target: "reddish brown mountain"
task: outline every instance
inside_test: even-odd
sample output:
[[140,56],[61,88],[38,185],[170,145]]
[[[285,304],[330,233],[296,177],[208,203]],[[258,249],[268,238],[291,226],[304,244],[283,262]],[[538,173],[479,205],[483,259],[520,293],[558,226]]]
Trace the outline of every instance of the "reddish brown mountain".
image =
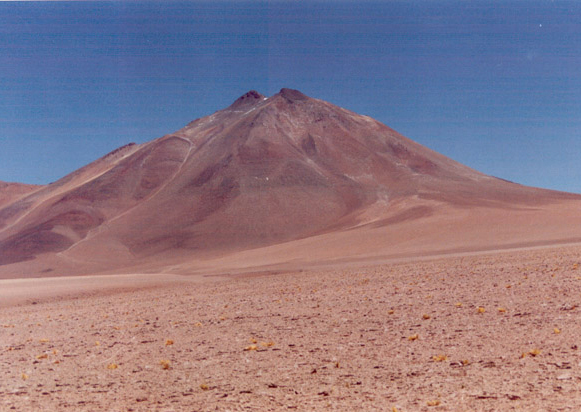
[[14,202],[20,198],[40,188],[41,186],[34,185],[30,185],[18,183],[6,182],[0,181],[0,208],[7,204]]
[[[283,89],[269,99],[252,90],[225,109],[192,122],[179,131],[141,145],[127,145],[46,187],[17,190],[17,196],[0,185],[0,275],[5,276],[82,273],[137,267],[155,270],[198,270],[211,258],[226,261],[243,253],[270,253],[274,257],[256,265],[270,265],[294,259],[307,265],[309,252],[319,240],[327,243],[333,252],[323,257],[329,261],[343,256],[362,257],[360,240],[351,248],[347,239],[365,238],[370,243],[369,254],[375,256],[405,253],[392,236],[400,236],[412,250],[444,251],[464,245],[467,249],[496,246],[492,237],[488,246],[475,241],[487,230],[461,220],[467,216],[497,219],[517,212],[526,219],[497,244],[526,243],[526,232],[533,243],[576,240],[581,234],[570,230],[570,224],[545,220],[567,209],[567,218],[577,218],[581,196],[521,186],[482,174],[411,141],[377,121],[289,89]],[[423,228],[435,228],[431,246],[413,241],[419,239],[426,243],[426,235],[410,236],[420,222]],[[446,233],[466,233],[454,244],[433,244]],[[528,219],[545,219],[536,230]],[[439,229],[443,219],[450,219],[445,229]],[[499,220],[486,223],[488,227],[501,224]]]

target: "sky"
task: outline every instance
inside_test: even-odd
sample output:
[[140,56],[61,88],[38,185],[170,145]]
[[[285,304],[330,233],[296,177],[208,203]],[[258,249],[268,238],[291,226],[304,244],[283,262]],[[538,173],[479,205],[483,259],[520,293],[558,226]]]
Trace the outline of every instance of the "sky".
[[341,1],[323,0],[319,1],[99,2],[0,2],[0,180],[39,184],[50,183],[129,142],[142,143],[180,129],[192,120],[225,107],[250,89],[271,96],[285,86],[377,119],[415,141],[482,172],[522,184],[581,193],[581,2],[552,0],[490,1]]

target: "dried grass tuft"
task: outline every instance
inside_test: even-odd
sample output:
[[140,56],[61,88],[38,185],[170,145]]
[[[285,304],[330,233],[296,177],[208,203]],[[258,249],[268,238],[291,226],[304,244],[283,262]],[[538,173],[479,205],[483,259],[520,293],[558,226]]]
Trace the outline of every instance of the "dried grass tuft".
[[528,352],[531,356],[536,357],[538,355],[540,355],[541,351],[541,350],[534,348],[536,349],[533,349]]
[[441,354],[437,355],[434,355],[432,358],[434,362],[441,362],[446,360],[449,358],[445,355]]

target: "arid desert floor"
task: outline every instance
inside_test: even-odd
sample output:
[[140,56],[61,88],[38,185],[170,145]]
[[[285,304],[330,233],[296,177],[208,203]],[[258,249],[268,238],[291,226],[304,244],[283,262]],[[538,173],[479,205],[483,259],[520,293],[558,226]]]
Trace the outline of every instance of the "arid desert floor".
[[75,297],[74,288],[56,288],[52,296],[46,282],[37,283],[42,299],[8,300],[9,288],[0,294],[5,303],[0,311],[0,411],[324,411],[581,411],[581,244],[387,263],[379,265],[237,277],[231,279],[170,276],[167,282],[142,282],[132,291],[132,283],[114,284],[111,277],[102,277],[103,292],[88,286]]

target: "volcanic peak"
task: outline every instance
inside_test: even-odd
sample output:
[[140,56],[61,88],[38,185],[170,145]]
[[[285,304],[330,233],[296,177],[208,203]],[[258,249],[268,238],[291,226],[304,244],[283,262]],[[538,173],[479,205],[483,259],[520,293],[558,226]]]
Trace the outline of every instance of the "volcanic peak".
[[[254,90],[250,90],[232,103],[228,108],[231,110],[238,110],[251,107],[267,99],[264,95]],[[288,88],[282,88],[280,91],[271,97],[272,98],[283,97],[287,102],[292,103],[302,101],[306,101],[310,99],[308,96],[297,90]]]
[[309,97],[297,90],[286,88],[282,88],[278,94],[286,99],[291,102],[300,101],[309,99]]
[[233,102],[229,109],[239,109],[252,106],[266,97],[254,90],[250,90],[250,91],[246,93]]
[[162,255],[170,262],[258,248],[358,228],[389,232],[394,226],[437,215],[442,210],[465,210],[471,206],[508,209],[530,207],[579,197],[515,185],[484,175],[417,144],[377,121],[291,89],[285,88],[268,98],[253,90],[238,98],[230,107],[194,121],[181,130],[144,144],[126,146],[74,172],[55,183],[39,189],[19,187],[10,191],[0,183],[0,266],[39,258],[39,274],[53,261],[77,274],[84,267],[103,270],[128,266]]

